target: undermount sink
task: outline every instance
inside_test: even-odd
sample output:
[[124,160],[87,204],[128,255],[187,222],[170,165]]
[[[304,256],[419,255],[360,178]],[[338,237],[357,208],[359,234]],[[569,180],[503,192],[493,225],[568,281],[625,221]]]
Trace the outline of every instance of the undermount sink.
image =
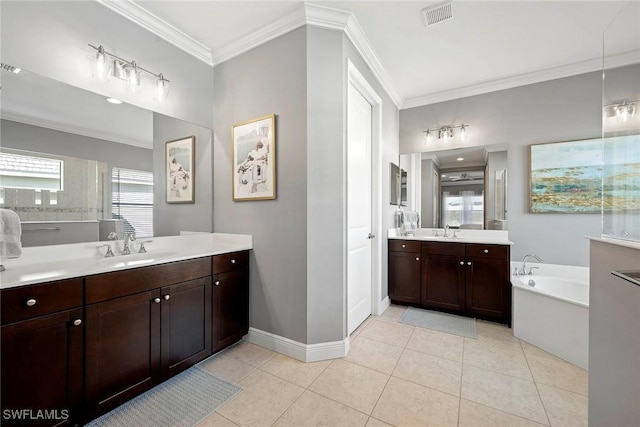
[[144,264],[167,258],[177,255],[177,252],[170,252],[155,252],[139,253],[127,255],[117,255],[113,257],[104,258],[100,258],[98,262],[103,265],[107,265],[115,267],[120,266],[130,266],[140,264]]

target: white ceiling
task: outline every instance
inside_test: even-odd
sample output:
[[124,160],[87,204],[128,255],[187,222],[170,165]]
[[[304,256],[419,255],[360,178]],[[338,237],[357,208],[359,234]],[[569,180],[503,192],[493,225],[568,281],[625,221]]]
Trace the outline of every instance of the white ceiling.
[[[423,25],[420,9],[441,3],[436,1],[316,1],[312,3],[350,11],[361,27],[381,65],[387,82],[400,98],[400,106],[404,108],[596,70],[602,65],[603,32],[627,1],[498,1],[454,0],[453,5],[453,19],[427,27]],[[239,40],[261,29],[301,6],[299,1],[153,1],[137,0],[135,3],[208,47],[216,58],[216,52],[225,52]],[[609,53],[624,54],[637,48],[635,40],[621,38],[617,44],[607,46]]]

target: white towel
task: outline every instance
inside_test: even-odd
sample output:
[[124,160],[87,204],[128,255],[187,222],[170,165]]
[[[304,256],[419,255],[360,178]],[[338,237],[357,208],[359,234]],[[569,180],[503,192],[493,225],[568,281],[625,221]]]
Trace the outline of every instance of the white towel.
[[20,219],[14,211],[7,209],[0,209],[0,256],[8,258],[18,258],[21,254],[21,226]]

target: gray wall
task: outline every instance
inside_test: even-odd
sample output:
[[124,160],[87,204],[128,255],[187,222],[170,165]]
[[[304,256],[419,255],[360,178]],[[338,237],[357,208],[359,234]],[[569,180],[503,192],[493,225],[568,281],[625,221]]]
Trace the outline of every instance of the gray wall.
[[[212,112],[213,71],[211,67],[102,5],[92,1],[1,1],[0,5],[1,11],[1,42],[2,62],[18,66],[35,73],[104,95],[114,96],[131,104],[196,123],[211,128]],[[106,50],[123,58],[136,60],[137,64],[156,73],[162,72],[171,82],[171,90],[168,100],[162,104],[155,100],[153,90],[154,83],[152,79],[146,80],[143,91],[137,94],[128,93],[122,84],[116,80],[101,82],[92,79],[90,59],[95,52],[86,44],[103,45]]]
[[110,170],[113,166],[148,171],[153,171],[152,158],[152,150],[79,135],[6,120],[0,120],[1,146],[9,148],[68,156],[84,159],[106,162]]
[[[508,167],[508,151],[497,151],[495,152],[489,152],[487,158],[487,162],[485,182],[485,192],[486,196],[485,211],[485,228],[487,228],[490,221],[494,220],[496,217],[495,202],[496,195],[495,178],[495,172],[501,170],[506,170]],[[507,181],[509,178],[507,172]]]
[[640,323],[640,287],[610,274],[612,270],[639,271],[640,250],[597,241],[591,241],[589,336],[589,426],[637,426],[640,421],[640,356],[640,335],[637,328]]
[[439,194],[434,194],[434,190],[433,181],[434,173],[437,169],[433,160],[429,159],[421,160],[421,176],[420,189],[422,197],[421,198],[421,214],[422,212],[421,225],[422,228],[430,228],[434,226],[434,211],[433,207],[436,196],[439,198]]
[[[154,236],[161,236],[178,235],[180,231],[192,231],[211,232],[213,223],[212,206],[213,206],[212,133],[210,129],[160,114],[154,113],[153,118],[153,137],[154,143],[153,156],[154,182]],[[166,175],[165,148],[166,142],[181,138],[195,135],[195,163],[194,167],[195,185],[195,203],[183,204],[170,204],[166,202]]]
[[421,151],[424,128],[464,121],[471,125],[470,142],[476,144],[508,144],[508,198],[509,238],[515,243],[511,252],[513,260],[521,260],[526,253],[536,253],[546,262],[551,263],[584,266],[588,265],[588,245],[584,235],[600,235],[600,214],[529,214],[528,209],[528,145],[539,143],[594,138],[600,137],[602,116],[602,77],[600,72],[586,74],[425,106],[400,111],[400,153]]
[[[397,160],[398,112],[352,45],[341,32],[308,26],[295,30],[216,67],[214,71],[214,160],[214,212],[216,232],[249,233],[255,238],[251,269],[251,327],[308,344],[341,340],[346,336],[345,221],[345,156],[344,140],[347,58],[351,59],[383,100],[383,144],[380,155],[382,166]],[[276,112],[277,200],[232,202],[231,169],[232,156],[230,134],[232,124]],[[387,296],[386,268],[386,229],[392,226],[394,207],[389,205],[389,170],[383,167],[380,181],[383,210],[381,214],[383,259],[383,298]]]
[[[306,28],[300,28],[219,65],[214,68],[214,135],[213,156],[216,165],[213,172],[214,194],[213,212],[215,220],[214,232],[253,234],[253,254],[251,260],[250,319],[252,327],[301,342],[307,342],[306,324],[307,300],[307,126]],[[233,202],[232,197],[232,155],[231,132],[232,125],[272,113],[276,113],[276,166],[277,196],[276,200]]]

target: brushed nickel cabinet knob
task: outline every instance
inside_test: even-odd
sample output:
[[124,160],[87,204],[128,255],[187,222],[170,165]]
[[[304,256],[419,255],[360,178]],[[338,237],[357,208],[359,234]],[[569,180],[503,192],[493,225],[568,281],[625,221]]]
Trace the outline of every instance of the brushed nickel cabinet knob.
[[170,299],[170,295],[169,294],[165,294],[167,295],[164,295],[164,300],[168,300]]
[[73,325],[78,326],[82,324],[82,320],[80,319],[76,319],[73,321]]
[[26,305],[30,307],[35,305],[37,301],[36,300],[36,299],[31,298],[26,301]]
[[157,297],[153,299],[153,302],[157,304],[161,302],[161,299]]

